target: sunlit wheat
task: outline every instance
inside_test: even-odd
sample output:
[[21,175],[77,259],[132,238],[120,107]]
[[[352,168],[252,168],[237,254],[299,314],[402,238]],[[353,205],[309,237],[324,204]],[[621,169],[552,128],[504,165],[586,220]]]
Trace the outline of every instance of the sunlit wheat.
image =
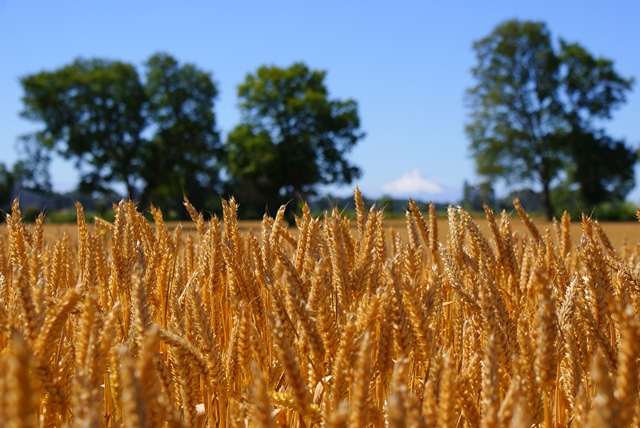
[[78,205],[78,234],[73,236],[45,234],[42,216],[34,225],[23,224],[17,200],[0,236],[0,426],[51,427],[380,426],[496,427],[501,426],[639,426],[640,418],[638,355],[640,351],[640,253],[631,246],[618,253],[597,221],[583,216],[581,240],[572,243],[568,214],[548,230],[539,230],[518,201],[513,204],[526,227],[524,236],[513,232],[509,215],[496,216],[487,208],[485,230],[462,208],[449,207],[447,236],[440,238],[433,204],[425,215],[412,200],[406,215],[406,231],[390,231],[376,207],[366,208],[361,192],[355,191],[356,219],[351,221],[336,210],[315,218],[305,205],[293,231],[283,221],[284,209],[274,218],[265,216],[260,230],[240,233],[235,200],[224,202],[224,216],[206,221],[185,199],[185,205],[194,222],[193,233],[167,227],[159,210],[152,210],[153,222],[148,222],[131,201],[118,204],[114,223],[98,220],[92,226],[83,221],[82,207]]

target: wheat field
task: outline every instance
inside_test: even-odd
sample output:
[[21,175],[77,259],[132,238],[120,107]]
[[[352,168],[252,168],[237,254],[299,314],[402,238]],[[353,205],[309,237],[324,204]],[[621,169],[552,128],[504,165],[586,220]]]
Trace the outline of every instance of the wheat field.
[[0,426],[13,427],[379,427],[623,427],[640,425],[638,350],[640,346],[640,251],[636,245],[613,245],[600,224],[586,216],[580,219],[580,236],[573,235],[568,215],[541,231],[517,200],[513,203],[525,232],[516,232],[507,213],[495,214],[487,208],[485,228],[461,208],[449,207],[446,232],[440,228],[433,205],[423,214],[411,200],[403,231],[386,229],[383,213],[374,206],[367,209],[357,188],[355,192],[356,220],[350,220],[335,210],[315,219],[305,206],[293,232],[283,223],[284,207],[272,218],[265,216],[258,231],[240,232],[235,199],[224,203],[224,216],[207,221],[185,200],[195,232],[167,228],[159,209],[152,210],[154,222],[148,222],[131,201],[118,204],[114,223],[98,220],[88,226],[79,203],[76,234],[46,234],[42,215],[33,226],[22,223],[17,200],[0,234]]

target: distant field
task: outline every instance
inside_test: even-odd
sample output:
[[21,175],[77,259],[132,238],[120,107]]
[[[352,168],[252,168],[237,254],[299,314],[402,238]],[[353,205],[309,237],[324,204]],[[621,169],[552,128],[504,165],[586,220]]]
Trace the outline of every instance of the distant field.
[[[626,239],[627,245],[634,246],[640,243],[640,222],[604,222],[599,224],[601,224],[613,246],[620,251]],[[578,243],[582,233],[580,221],[576,221],[571,224],[571,234],[574,246]],[[555,234],[552,223],[542,219],[535,219],[534,222],[543,235],[548,228],[554,236]],[[523,234],[527,233],[526,227],[519,218],[512,218],[511,221],[512,228],[515,233]],[[445,220],[439,220],[438,224],[440,241],[445,242],[447,238],[448,228],[448,222]],[[404,220],[386,220],[386,226],[395,230],[404,231],[405,225]],[[484,219],[475,219],[482,232],[489,237],[490,233],[487,223]]]
[[[611,242],[616,249],[621,250],[626,240],[628,246],[635,246],[640,244],[640,222],[602,222],[601,224]],[[45,230],[53,239],[65,231],[74,240],[78,229],[75,224],[65,224],[61,225],[46,225]],[[402,219],[387,219],[384,226],[390,231],[396,231],[405,237],[406,232],[406,222]],[[258,234],[261,229],[261,221],[241,221],[238,226],[241,232],[253,231]],[[446,242],[448,231],[448,221],[441,218],[438,222],[439,237],[441,242]],[[526,228],[518,217],[512,217],[511,222],[513,231],[520,234],[527,234]],[[180,223],[186,233],[195,231],[195,226],[189,221],[182,222],[167,222],[169,228],[173,230]],[[571,226],[573,243],[577,244],[582,233],[580,221],[574,221]],[[548,228],[553,233],[553,224],[543,219],[533,219],[543,235]],[[483,218],[479,218],[475,220],[484,233],[488,233],[488,227],[486,222]],[[351,221],[352,228],[356,228],[356,221]]]

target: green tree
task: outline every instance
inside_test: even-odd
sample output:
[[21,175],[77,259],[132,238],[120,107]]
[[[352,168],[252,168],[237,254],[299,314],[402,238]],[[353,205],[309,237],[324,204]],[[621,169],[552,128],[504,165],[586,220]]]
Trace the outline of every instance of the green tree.
[[39,146],[50,149],[75,162],[80,174],[79,190],[85,193],[109,195],[118,187],[123,187],[130,198],[141,201],[143,206],[166,201],[168,196],[179,202],[184,192],[191,197],[190,191],[200,196],[204,188],[210,193],[218,181],[218,169],[213,167],[221,149],[212,108],[217,91],[210,75],[189,64],[180,65],[170,55],[156,54],[145,63],[146,81],[142,80],[135,66],[123,62],[98,59],[78,59],[71,64],[50,72],[46,71],[24,77],[20,80],[25,92],[23,117],[43,124],[45,128],[27,137]]
[[140,180],[140,154],[145,143],[142,133],[147,125],[144,112],[146,97],[136,69],[131,65],[120,62],[97,59],[85,60],[79,59],[70,64],[52,72],[43,72],[21,78],[25,94],[23,100],[25,108],[21,116],[44,124],[44,129],[31,135],[32,139],[47,148],[54,149],[65,158],[74,160],[81,176],[80,189],[84,192],[106,193],[111,184],[123,184],[131,198],[137,197],[136,183]]
[[199,69],[191,64],[180,65],[174,58],[165,54],[158,54],[151,57],[146,63],[146,77],[145,90],[148,101],[148,120],[153,124],[155,131],[143,156],[143,176],[147,184],[140,198],[142,202],[153,200],[156,204],[164,200],[166,204],[176,199],[176,195],[187,194],[191,202],[197,206],[211,206],[213,197],[219,200],[217,191],[219,172],[220,162],[224,156],[216,125],[213,106],[218,90],[210,74]]
[[[554,185],[577,185],[586,202],[595,203],[626,195],[630,189],[628,177],[633,177],[633,164],[613,164],[612,153],[621,154],[628,160],[631,150],[623,144],[614,144],[596,124],[610,117],[612,111],[625,102],[625,94],[631,88],[632,80],[623,78],[615,72],[611,61],[594,57],[579,45],[560,40],[559,49],[555,49],[545,23],[511,20],[500,25],[488,36],[474,43],[478,64],[471,71],[477,82],[468,92],[472,120],[465,129],[471,141],[470,147],[479,174],[490,180],[501,178],[509,184],[516,182],[532,182],[541,186],[543,203],[548,217],[553,217],[552,189]],[[595,169],[607,174],[589,178],[589,182],[584,178]],[[583,156],[587,149],[591,152],[589,156]]]
[[261,66],[255,74],[249,74],[238,90],[242,115],[242,122],[230,132],[226,144],[228,156],[228,167],[235,195],[246,194],[252,196],[258,210],[265,207],[275,209],[282,203],[293,200],[293,206],[302,199],[315,194],[319,184],[340,183],[348,184],[360,176],[360,169],[348,161],[345,156],[364,135],[359,129],[360,123],[355,101],[330,99],[324,80],[327,72],[312,70],[300,62],[286,68]]
[[636,153],[628,148],[623,141],[618,141],[600,132],[583,132],[575,131],[565,137],[571,149],[571,157],[574,162],[567,165],[568,181],[577,187],[578,199],[590,207],[606,202],[618,203],[624,201],[626,196],[633,188],[635,184],[634,166],[638,158]]
[[19,189],[30,189],[41,193],[50,194],[52,191],[51,177],[49,171],[49,167],[51,160],[51,150],[40,144],[38,139],[33,135],[28,135],[20,138],[17,148],[20,159],[14,164],[12,173],[15,186]]

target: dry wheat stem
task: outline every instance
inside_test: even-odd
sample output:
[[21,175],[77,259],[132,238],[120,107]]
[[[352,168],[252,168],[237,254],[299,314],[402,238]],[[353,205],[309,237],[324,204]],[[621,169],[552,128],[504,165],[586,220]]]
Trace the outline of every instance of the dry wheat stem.
[[[515,234],[511,218],[504,210],[499,216],[485,207],[486,229],[459,206],[447,210],[448,235],[440,237],[434,204],[430,204],[427,219],[415,201],[409,201],[404,230],[388,231],[382,210],[366,206],[361,192],[356,188],[354,221],[334,210],[316,218],[305,204],[293,230],[285,227],[283,206],[274,218],[264,215],[260,231],[243,232],[238,217],[239,204],[233,199],[223,202],[223,217],[206,220],[185,197],[184,204],[193,224],[192,233],[180,224],[172,230],[155,207],[149,223],[130,200],[114,205],[115,221],[85,222],[82,205],[77,204],[77,235],[52,236],[42,215],[31,225],[22,222],[17,200],[0,231],[0,426],[68,427],[391,426],[491,427],[496,426],[636,426],[640,421],[638,346],[640,338],[640,247],[627,244],[621,250],[613,246],[603,225],[585,216],[575,225],[567,214],[541,232],[517,199],[513,204],[528,233]],[[582,238],[572,243],[570,230],[581,229]]]

